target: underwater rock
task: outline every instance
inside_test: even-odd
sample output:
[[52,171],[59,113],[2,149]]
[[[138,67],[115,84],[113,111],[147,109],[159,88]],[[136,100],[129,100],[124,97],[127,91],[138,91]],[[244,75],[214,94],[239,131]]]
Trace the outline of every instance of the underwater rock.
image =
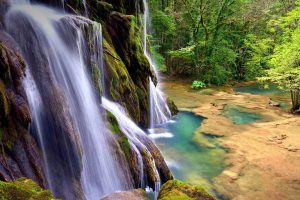
[[119,199],[126,200],[146,200],[148,199],[144,190],[140,189],[133,189],[133,190],[117,192],[111,194],[101,199],[102,200],[121,200]]
[[209,194],[204,190],[204,189],[199,186],[194,185],[190,185],[186,183],[182,182],[178,180],[171,180],[164,184],[161,189],[159,193],[158,200],[178,200],[176,199],[185,200],[196,200],[194,199],[201,200],[214,200],[216,199]]

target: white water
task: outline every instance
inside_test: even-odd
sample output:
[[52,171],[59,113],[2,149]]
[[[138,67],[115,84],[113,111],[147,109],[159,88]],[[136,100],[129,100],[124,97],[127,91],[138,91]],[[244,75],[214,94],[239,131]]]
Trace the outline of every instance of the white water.
[[[147,137],[147,134],[142,130],[127,116],[126,112],[123,107],[116,103],[110,101],[105,98],[102,97],[102,104],[105,109],[113,114],[116,118],[123,133],[125,133],[134,149],[138,151],[138,155],[140,155],[140,152],[143,151],[147,153],[151,158],[151,164],[153,167],[155,176],[156,175],[157,180],[155,184],[155,193],[156,197],[157,197],[160,187],[160,176],[155,165],[154,159],[152,157],[146,146],[142,143],[140,139],[143,138]],[[143,161],[141,157],[139,159],[139,163],[141,163],[140,169],[142,169],[142,173],[141,180],[142,184],[144,182]]]
[[[150,106],[150,129],[152,129],[157,125],[165,123],[169,120],[170,120],[172,116],[168,106],[167,103],[166,99],[163,93],[159,88],[159,87],[155,85],[150,77],[149,78],[149,84]],[[143,43],[144,53],[148,60],[153,71],[154,71],[158,81],[159,83],[159,74],[155,63],[151,57],[150,53],[148,51],[147,45],[147,41],[148,27],[150,27],[149,20],[150,19],[149,14],[149,10],[147,0],[143,0],[144,7],[143,28]]]
[[[77,169],[81,164],[76,164],[77,156],[82,164],[80,183],[86,199],[93,200],[115,191],[127,189],[132,184],[125,181],[122,169],[114,156],[109,146],[111,139],[105,126],[99,109],[100,105],[89,77],[86,62],[88,55],[88,48],[83,33],[82,26],[93,26],[94,33],[96,49],[101,50],[101,25],[82,17],[67,15],[43,6],[31,5],[25,1],[20,2],[15,0],[6,16],[6,28],[19,44],[23,53],[29,69],[24,84],[31,111],[33,115],[32,129],[36,133],[43,152],[46,170],[47,181],[51,189],[55,194],[68,199],[77,199],[71,193],[70,187],[79,187],[74,185],[74,176],[81,171]],[[65,126],[72,130],[71,136],[74,142],[78,142],[77,148],[68,149],[66,144],[63,151],[55,143],[66,143],[65,138],[55,137],[66,132],[57,133],[62,123],[58,127],[59,120],[66,122]],[[58,120],[53,122],[47,118],[53,112],[57,111],[56,102],[64,104],[59,108]],[[54,162],[52,156],[61,158],[64,164]],[[82,151],[82,158],[78,155],[73,156],[72,151],[78,152]],[[51,93],[59,95],[53,97]],[[53,151],[59,155],[52,155]],[[97,63],[102,62],[100,57]],[[62,165],[65,169],[59,169]]]
[[149,137],[154,139],[163,138],[171,138],[175,136],[173,134],[168,132],[164,133],[157,133],[153,132],[155,133],[151,133],[150,132]]

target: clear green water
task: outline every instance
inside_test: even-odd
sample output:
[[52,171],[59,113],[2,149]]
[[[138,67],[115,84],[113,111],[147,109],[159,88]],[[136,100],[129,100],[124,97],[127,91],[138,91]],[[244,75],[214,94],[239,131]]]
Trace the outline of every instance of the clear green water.
[[237,125],[244,124],[249,124],[263,119],[262,116],[256,113],[251,112],[247,111],[243,108],[238,106],[231,105],[227,105],[224,107],[223,114],[224,116],[230,119],[233,123]]
[[196,115],[190,112],[180,112],[176,118],[174,123],[168,123],[165,125],[166,131],[175,135],[171,138],[156,138],[155,141],[164,155],[169,167],[176,179],[178,179],[195,184],[200,184],[210,192],[214,192],[211,185],[212,179],[220,174],[223,170],[225,166],[224,162],[226,150],[219,145],[215,137],[203,134],[203,139],[210,143],[212,147],[201,146],[199,143],[193,140],[195,131],[200,125],[204,118]]
[[269,88],[265,88],[258,84],[252,84],[254,85],[250,85],[237,87],[234,88],[234,91],[242,93],[248,93],[257,95],[261,95],[268,96],[274,101],[278,102],[282,108],[286,110],[289,109],[290,105],[290,95],[288,91],[277,89],[279,88],[275,85],[270,85]]
[[280,94],[282,94],[287,93],[283,90],[278,89],[278,87],[274,85],[270,85],[269,88],[265,88],[262,86],[258,84],[252,84],[254,85],[250,85],[238,87],[234,88],[234,89],[236,92],[247,93],[255,94],[260,95]]

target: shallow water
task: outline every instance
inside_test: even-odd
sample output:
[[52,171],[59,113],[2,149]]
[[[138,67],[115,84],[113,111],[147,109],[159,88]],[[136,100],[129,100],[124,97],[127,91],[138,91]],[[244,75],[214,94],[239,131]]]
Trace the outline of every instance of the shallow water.
[[[190,183],[203,185],[202,186],[207,190],[213,193],[212,185],[211,183],[213,178],[219,175],[223,170],[225,166],[224,162],[226,150],[219,145],[215,137],[203,134],[203,139],[211,143],[210,147],[206,146],[202,146],[197,142],[193,140],[195,131],[200,125],[205,118],[198,116],[190,112],[179,112],[178,116],[176,117],[174,121],[165,125],[165,130],[168,134],[172,133],[174,137],[155,137],[156,144],[157,144],[164,155],[168,165],[176,179],[179,179]],[[159,129],[160,133],[163,129]]]
[[224,107],[223,114],[225,117],[230,119],[233,123],[237,125],[244,124],[249,124],[263,119],[261,115],[257,113],[251,112],[242,107],[233,105],[227,105]]
[[270,85],[269,88],[265,88],[262,86],[258,84],[251,84],[253,85],[249,85],[236,87],[234,89],[235,92],[246,93],[248,93],[258,95],[262,95],[270,97],[272,100],[278,102],[283,109],[287,110],[290,106],[290,94],[286,90],[282,90],[280,89],[275,85]]
[[278,94],[280,94],[287,93],[283,90],[280,90],[277,86],[273,85],[271,85],[267,88],[265,88],[262,86],[258,84],[252,84],[254,85],[249,85],[236,87],[235,86],[234,91],[244,93],[248,93],[260,95]]

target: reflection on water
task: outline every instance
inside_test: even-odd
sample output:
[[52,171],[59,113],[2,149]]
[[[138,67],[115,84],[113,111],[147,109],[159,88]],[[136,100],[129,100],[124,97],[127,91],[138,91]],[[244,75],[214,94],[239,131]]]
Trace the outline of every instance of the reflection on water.
[[[176,179],[179,179],[194,184],[200,184],[210,192],[213,192],[211,183],[214,177],[218,176],[223,170],[225,166],[224,162],[226,150],[219,145],[215,137],[203,134],[203,139],[204,139],[213,145],[204,146],[193,140],[195,130],[199,127],[204,118],[196,115],[190,112],[179,112],[178,116],[175,118],[175,122],[165,124],[164,128],[160,126],[156,132],[161,132],[164,131],[167,133],[172,133],[173,137],[154,137],[157,144],[164,155],[168,165]],[[159,133],[163,136],[165,134]],[[158,133],[151,133],[156,134]]]

